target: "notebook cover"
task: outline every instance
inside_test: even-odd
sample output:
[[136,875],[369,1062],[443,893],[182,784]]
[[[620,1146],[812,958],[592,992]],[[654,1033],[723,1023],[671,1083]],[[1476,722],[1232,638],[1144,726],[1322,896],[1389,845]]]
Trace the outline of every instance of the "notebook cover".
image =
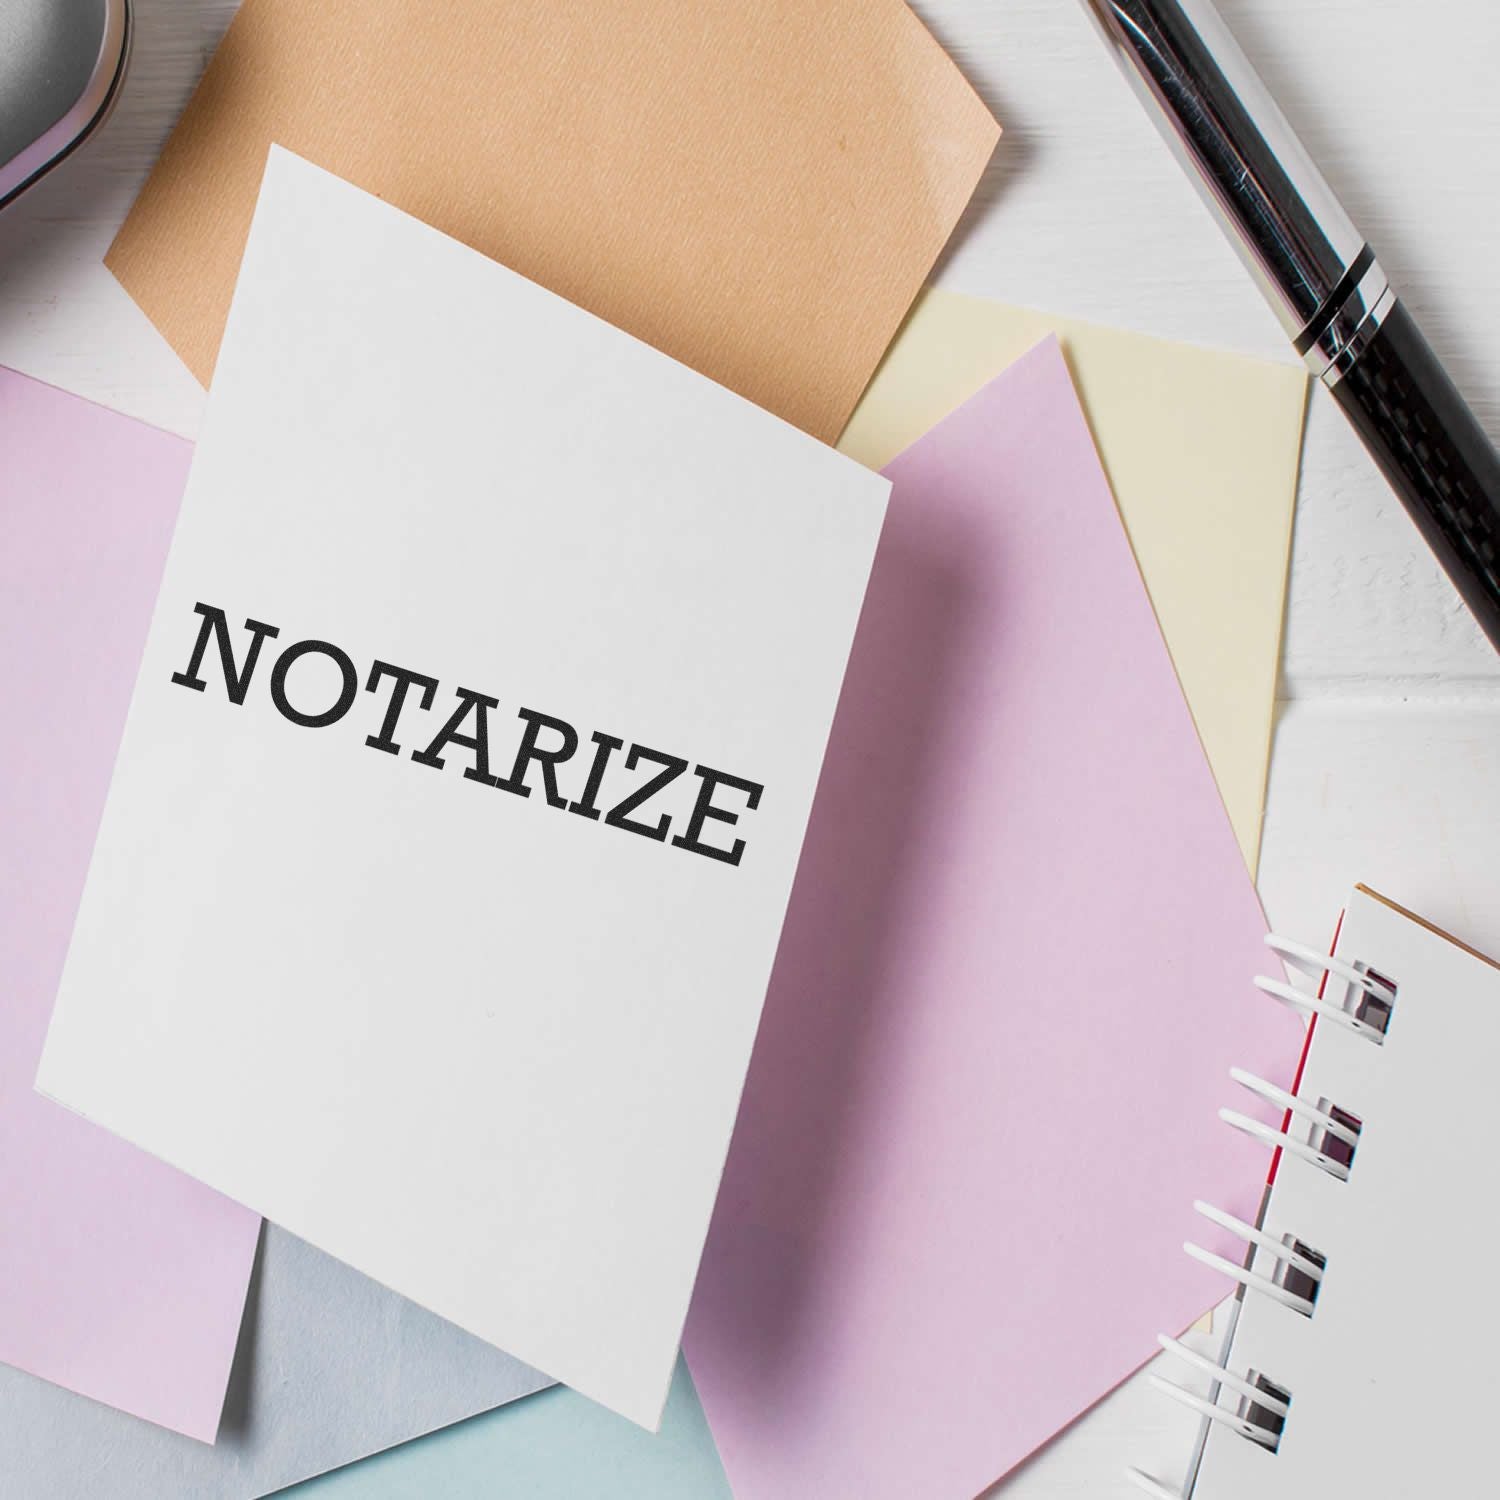
[[[1310,1318],[1254,1292],[1245,1294],[1226,1358],[1234,1369],[1260,1373],[1289,1393],[1289,1407],[1274,1453],[1216,1424],[1208,1430],[1192,1493],[1199,1500],[1256,1500],[1267,1493],[1390,1496],[1466,1493],[1484,1463],[1497,1383],[1475,1351],[1490,1322],[1484,1315],[1446,1316],[1455,1287],[1461,1297],[1489,1274],[1495,1217],[1480,1165],[1493,1119],[1489,1070],[1500,1039],[1500,965],[1380,894],[1360,885],[1346,906],[1333,952],[1343,961],[1372,971],[1395,986],[1395,998],[1381,1044],[1322,1017],[1314,1021],[1298,1097],[1360,1121],[1359,1138],[1344,1181],[1288,1151],[1281,1154],[1261,1227],[1274,1238],[1292,1236],[1326,1260]],[[1323,998],[1350,1009],[1353,987],[1330,975]],[[1274,1258],[1258,1248],[1250,1269],[1270,1276]],[[1298,1123],[1293,1137],[1311,1141],[1311,1129]]]

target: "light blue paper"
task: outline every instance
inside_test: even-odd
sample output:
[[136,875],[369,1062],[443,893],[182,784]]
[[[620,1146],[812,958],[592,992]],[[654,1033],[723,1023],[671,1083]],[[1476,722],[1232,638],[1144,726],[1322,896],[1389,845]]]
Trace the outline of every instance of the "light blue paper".
[[679,1360],[659,1433],[654,1435],[563,1387],[554,1387],[280,1493],[278,1500],[549,1500],[732,1500],[731,1492],[685,1363]]

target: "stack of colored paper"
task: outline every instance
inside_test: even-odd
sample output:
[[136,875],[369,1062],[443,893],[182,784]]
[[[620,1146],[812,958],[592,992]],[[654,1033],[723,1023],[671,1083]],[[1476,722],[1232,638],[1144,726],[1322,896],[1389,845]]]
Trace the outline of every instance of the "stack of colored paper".
[[1264,1156],[1209,1120],[1231,1060],[1276,1078],[1295,1061],[1296,1025],[1239,995],[1265,932],[1253,886],[1303,400],[1297,372],[931,291],[916,296],[996,141],[990,114],[899,0],[703,8],[660,0],[589,9],[248,0],[109,256],[116,273],[211,392],[197,446],[0,371],[0,643],[3,959],[14,1005],[0,1086],[0,1488],[60,1500],[95,1494],[103,1466],[117,1500],[393,1495],[970,1496],[1000,1477],[1216,1300],[1216,1278],[1172,1253],[1195,1195],[1252,1211]]

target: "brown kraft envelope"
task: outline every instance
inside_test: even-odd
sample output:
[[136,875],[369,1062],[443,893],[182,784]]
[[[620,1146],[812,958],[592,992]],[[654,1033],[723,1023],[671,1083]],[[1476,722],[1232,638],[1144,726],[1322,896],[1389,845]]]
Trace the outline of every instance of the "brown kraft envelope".
[[1000,133],[984,104],[901,0],[245,0],[107,256],[107,264],[202,383],[210,380],[269,145],[276,142],[389,201],[657,347],[822,439],[834,441],[971,194]]

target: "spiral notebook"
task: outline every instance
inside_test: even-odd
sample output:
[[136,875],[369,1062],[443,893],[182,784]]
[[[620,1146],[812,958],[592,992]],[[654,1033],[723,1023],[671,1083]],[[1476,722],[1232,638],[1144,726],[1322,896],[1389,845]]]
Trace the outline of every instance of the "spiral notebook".
[[1238,1069],[1235,1081],[1286,1112],[1279,1132],[1228,1109],[1225,1122],[1260,1135],[1277,1150],[1257,1225],[1249,1226],[1201,1203],[1198,1211],[1247,1242],[1244,1264],[1232,1264],[1189,1244],[1188,1252],[1223,1269],[1241,1283],[1215,1360],[1165,1336],[1161,1343],[1200,1378],[1193,1387],[1156,1377],[1157,1384],[1204,1419],[1184,1490],[1134,1471],[1139,1486],[1161,1500],[1246,1500],[1470,1494],[1500,1395],[1500,1377],[1472,1320],[1454,1318],[1442,1290],[1483,1291],[1490,1283],[1496,1214],[1493,1192],[1471,1170],[1493,1130],[1492,1060],[1500,1046],[1500,965],[1362,885],[1347,905],[1330,957],[1275,937],[1266,940],[1290,964],[1320,981],[1316,993],[1264,978],[1257,986],[1311,1015],[1307,1046],[1290,1095]]

